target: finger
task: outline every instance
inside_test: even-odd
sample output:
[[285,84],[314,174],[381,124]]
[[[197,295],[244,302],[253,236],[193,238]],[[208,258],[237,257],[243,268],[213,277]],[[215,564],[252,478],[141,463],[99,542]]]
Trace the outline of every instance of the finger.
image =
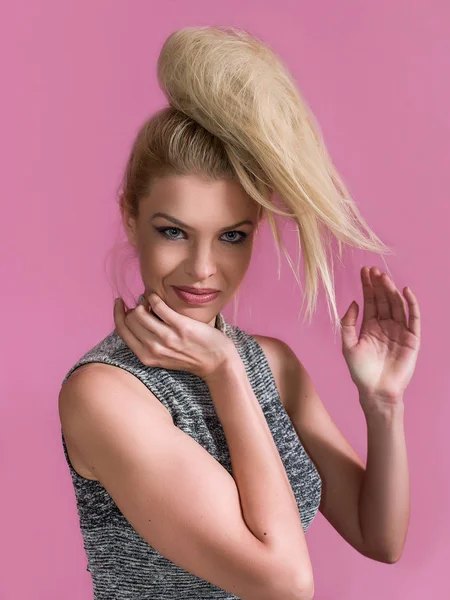
[[172,332],[170,327],[164,322],[158,319],[158,317],[147,309],[144,304],[138,304],[129,316],[129,326],[142,342],[147,339],[159,341],[161,340],[166,341]]
[[390,304],[391,311],[393,318],[396,322],[400,323],[407,327],[407,322],[406,303],[404,299],[395,285],[391,279],[386,275],[385,282],[385,286]]
[[[162,318],[153,311],[148,299],[143,295],[136,308],[141,307],[138,312],[139,316],[142,317],[141,322],[153,332],[157,335],[163,339],[171,329],[169,325],[162,320]],[[148,315],[151,319],[146,319]]]
[[370,277],[369,270],[365,265],[361,270],[361,278],[362,282],[364,303],[363,314],[363,322],[373,319],[377,319],[377,315],[374,292]]
[[116,331],[125,343],[138,357],[143,356],[144,350],[144,346],[129,328],[126,322],[126,316],[123,301],[119,298],[114,305],[114,319]]
[[171,327],[176,328],[182,327],[182,322],[185,318],[167,305],[156,293],[151,293],[148,298],[150,306],[153,312],[163,320],[167,325]]
[[358,305],[354,300],[347,310],[341,321],[342,326],[341,330],[342,342],[342,349],[345,350],[348,348],[355,346],[358,342],[358,337],[356,331],[356,325],[359,309]]
[[370,270],[371,281],[373,285],[375,297],[375,302],[378,319],[391,319],[392,317],[391,309],[384,282],[387,275],[384,273],[380,274],[379,268],[375,267]]
[[419,304],[415,295],[410,289],[409,287],[404,287],[404,294],[408,303],[409,311],[409,330],[420,339],[421,331],[421,324]]
[[152,315],[160,322],[164,323],[160,316],[155,313],[149,303],[148,299],[144,296],[142,296],[139,300],[139,304],[142,304],[145,308],[148,313]]

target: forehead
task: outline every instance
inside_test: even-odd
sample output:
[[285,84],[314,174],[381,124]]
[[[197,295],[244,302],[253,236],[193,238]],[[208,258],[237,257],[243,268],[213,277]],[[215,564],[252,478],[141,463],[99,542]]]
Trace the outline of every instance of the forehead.
[[157,179],[152,183],[149,195],[143,200],[148,213],[157,210],[166,212],[177,211],[176,216],[183,220],[203,216],[201,214],[221,216],[226,219],[237,215],[255,216],[258,205],[247,194],[238,181],[232,181],[224,179],[216,180],[210,180],[197,175],[188,175],[184,176],[168,176]]

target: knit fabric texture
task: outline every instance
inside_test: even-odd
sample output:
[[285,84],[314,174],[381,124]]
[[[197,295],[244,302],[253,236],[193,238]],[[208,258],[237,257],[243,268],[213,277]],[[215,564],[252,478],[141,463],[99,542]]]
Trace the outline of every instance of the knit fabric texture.
[[[101,483],[87,479],[75,471],[68,455],[63,433],[61,428],[62,446],[72,479],[80,527],[87,558],[87,569],[91,575],[95,600],[214,600],[235,600],[239,598],[183,569],[168,559],[154,548],[132,527]],[[190,436],[205,449],[232,475],[230,455],[224,431],[216,413],[207,384],[200,377],[185,371],[177,371],[145,366],[114,330],[86,353],[73,365],[64,378],[63,384],[80,365],[96,362],[105,363],[126,370],[136,377],[152,392],[171,414],[175,425]],[[237,326],[226,323],[222,313],[218,313],[215,326],[232,340],[244,365],[248,379],[263,412],[284,466],[296,500],[304,531],[308,529],[317,512],[320,503],[322,484],[319,474],[303,446],[281,401],[273,375],[263,350],[254,337]]]

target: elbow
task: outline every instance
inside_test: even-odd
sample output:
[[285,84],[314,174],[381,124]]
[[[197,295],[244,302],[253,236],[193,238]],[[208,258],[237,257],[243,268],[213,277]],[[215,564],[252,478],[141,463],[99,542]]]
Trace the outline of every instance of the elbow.
[[[315,591],[314,586],[313,574],[305,574],[305,572],[300,572],[297,567],[293,572],[291,568],[288,572],[285,566],[277,571],[277,576],[272,579],[273,584],[266,600],[313,600]],[[266,596],[259,594],[258,600],[266,599]],[[265,593],[269,592],[266,588]]]
[[298,600],[313,600],[315,593],[314,585],[312,582],[306,586],[301,587],[298,596],[297,595]]
[[314,596],[314,588],[307,588],[309,589],[302,588],[300,592],[296,595],[295,596],[295,600],[313,600]]
[[297,579],[296,582],[294,578],[294,581],[292,588],[292,594],[288,597],[294,600],[313,600],[315,592],[313,576],[312,575],[308,578],[306,580],[303,574],[302,577]]
[[303,586],[294,590],[293,589],[289,596],[284,596],[284,598],[289,598],[289,600],[313,600],[314,596],[314,587],[307,587]]
[[400,553],[392,554],[392,553],[385,555],[381,561],[382,562],[388,564],[393,564],[397,563],[400,559],[402,555],[401,551]]
[[364,555],[378,562],[386,564],[393,564],[397,563],[400,559],[402,555],[402,551],[390,552],[384,551],[386,552],[363,552]]
[[376,547],[372,544],[370,547],[367,542],[355,547],[361,554],[371,559],[381,563],[390,564],[394,564],[398,562],[402,556],[405,543],[399,545],[389,544],[379,545]]

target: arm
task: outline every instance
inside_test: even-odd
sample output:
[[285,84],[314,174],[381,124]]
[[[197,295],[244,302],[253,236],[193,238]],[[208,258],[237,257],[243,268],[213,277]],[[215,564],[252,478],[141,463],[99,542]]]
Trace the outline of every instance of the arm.
[[[366,466],[336,426],[319,397],[306,370],[286,343],[278,343],[281,352],[272,352],[283,357],[282,379],[286,388],[285,407],[306,450],[316,465],[323,482],[323,492],[320,510],[340,534],[360,553],[381,562],[392,563],[400,558],[405,541],[409,518],[409,479],[403,421],[403,394],[413,374],[420,344],[420,311],[416,297],[408,287],[404,288],[404,299],[386,273],[380,275],[377,268],[367,270],[364,266],[361,272],[364,297],[364,310],[359,339],[356,333],[357,303],[353,301],[342,320],[343,353],[353,380],[359,392],[360,403],[366,417],[368,440],[368,456]],[[360,390],[371,390],[363,395]],[[409,308],[409,320],[405,309]]]
[[389,409],[365,412],[367,425],[368,445],[367,465],[362,483],[359,506],[361,529],[365,544],[378,554],[386,557],[386,562],[393,563],[400,558],[405,542],[408,528],[410,512],[410,488],[407,453],[404,428],[404,409],[403,402],[399,402],[396,406]]
[[282,462],[274,442],[262,410],[247,377],[244,365],[236,353],[213,378],[207,381],[216,410],[225,432],[230,452],[234,477],[239,491],[245,522],[254,535],[288,566],[292,564],[292,572],[296,574],[299,586],[312,596],[313,592],[313,573],[303,529],[296,502]]
[[[407,477],[403,425],[401,412],[397,414],[366,414],[368,441],[367,467],[330,416],[306,369],[289,346],[277,338],[265,338],[264,350],[269,358],[285,408],[305,449],[319,471],[322,481],[322,496],[319,510],[336,531],[356,550],[364,556],[383,563],[391,563],[400,556],[406,527],[409,498],[406,481]],[[381,539],[378,533],[386,530],[393,521],[397,524],[390,530],[395,537]],[[377,529],[384,522],[384,529]],[[381,447],[383,452],[377,454]]]
[[[174,425],[170,414],[148,388],[127,371],[110,365],[93,363],[74,372],[63,386],[59,396],[59,412],[66,445],[75,449],[113,499],[124,516],[146,542],[181,568],[246,600],[304,600],[313,597],[300,587],[298,575],[294,575],[293,563],[261,541],[250,531],[243,518],[238,489],[235,480],[208,452],[187,434]],[[257,411],[249,409],[250,421],[240,425],[252,432]],[[244,464],[253,472],[254,465],[243,457]],[[236,449],[238,441],[231,433],[232,446]],[[218,403],[227,401],[226,395],[214,394],[220,397]],[[225,408],[221,413],[226,422],[230,422]],[[235,411],[237,403],[232,397],[230,405]],[[243,395],[240,399],[243,405],[250,406]],[[240,459],[232,449],[234,463]]]

